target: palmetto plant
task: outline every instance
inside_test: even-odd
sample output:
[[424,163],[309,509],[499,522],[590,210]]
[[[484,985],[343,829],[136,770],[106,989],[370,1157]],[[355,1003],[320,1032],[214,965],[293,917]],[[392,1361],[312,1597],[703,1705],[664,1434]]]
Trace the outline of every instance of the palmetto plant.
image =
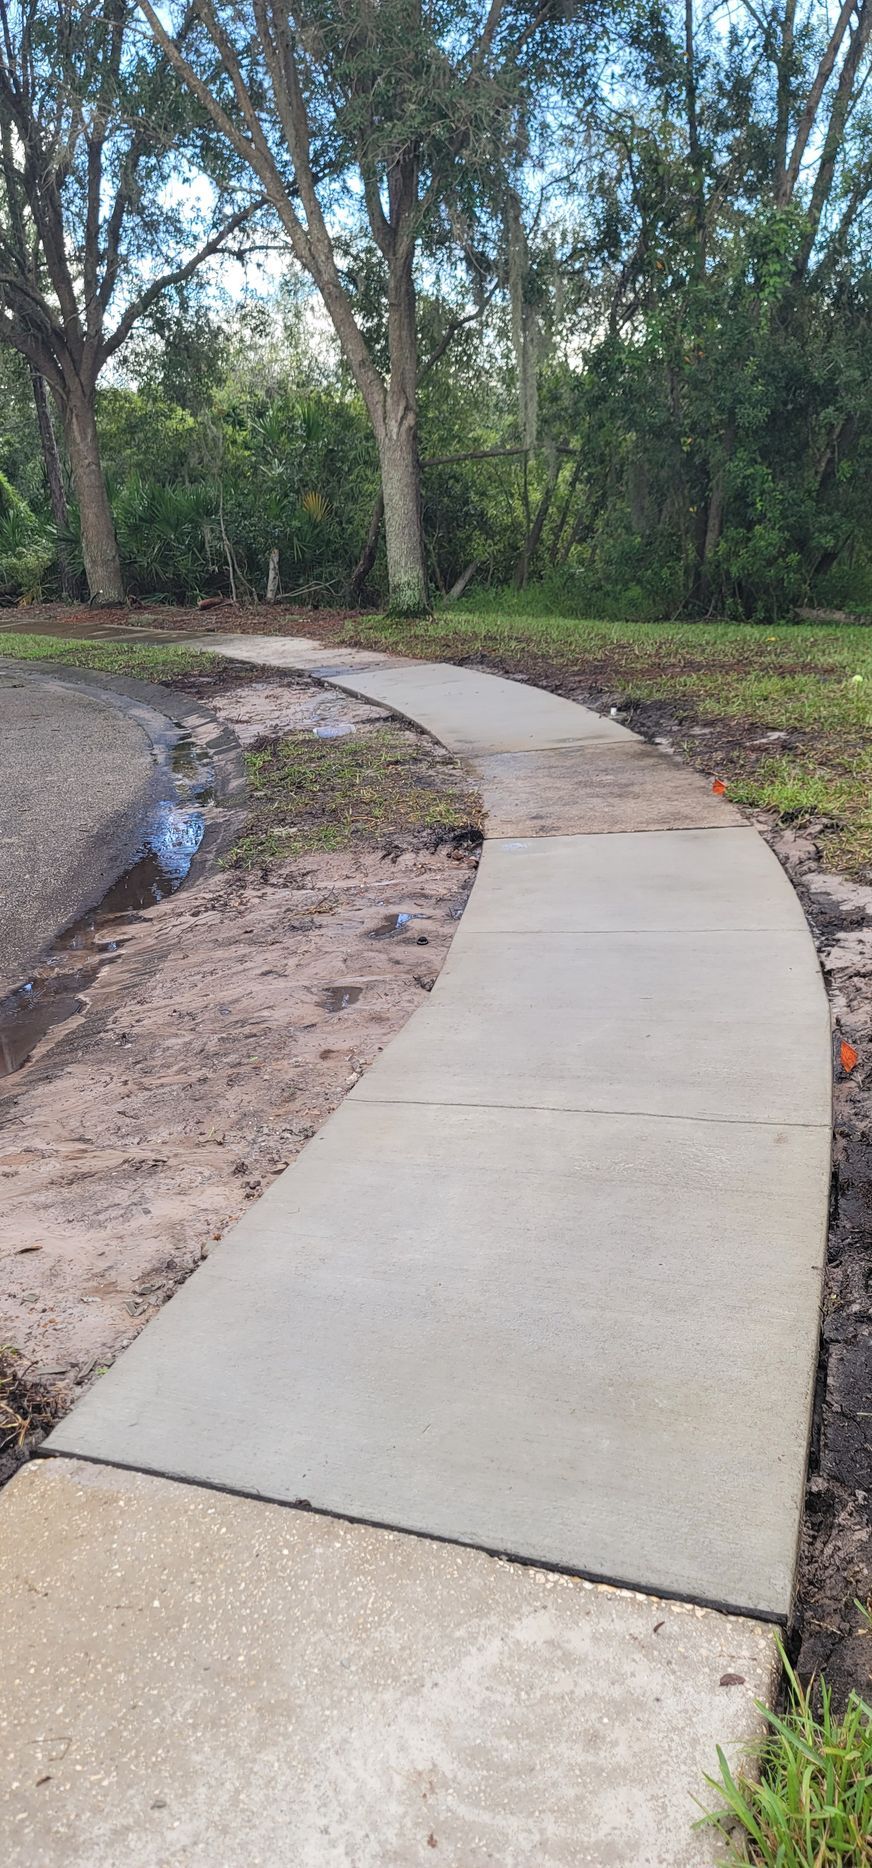
[[202,593],[204,587],[214,582],[223,562],[220,539],[221,490],[217,483],[165,483],[137,478],[130,479],[115,495],[113,507],[121,557],[131,582],[142,588],[165,591],[188,599]]
[[313,523],[320,525],[327,520],[330,510],[330,503],[322,492],[315,490],[311,490],[303,494],[300,504]]

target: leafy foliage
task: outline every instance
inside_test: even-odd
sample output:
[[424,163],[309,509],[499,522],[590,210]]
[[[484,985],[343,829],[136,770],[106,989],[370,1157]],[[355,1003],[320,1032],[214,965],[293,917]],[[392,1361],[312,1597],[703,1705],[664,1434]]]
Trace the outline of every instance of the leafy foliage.
[[53,542],[25,501],[15,490],[4,475],[0,472],[0,594],[31,596],[38,594],[56,553]]

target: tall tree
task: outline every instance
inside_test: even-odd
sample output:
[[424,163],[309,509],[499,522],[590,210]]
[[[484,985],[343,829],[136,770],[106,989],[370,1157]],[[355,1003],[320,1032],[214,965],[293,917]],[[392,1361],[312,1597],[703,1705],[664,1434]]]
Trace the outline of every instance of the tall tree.
[[254,211],[252,198],[208,224],[172,202],[185,192],[182,152],[193,125],[190,103],[141,31],[133,0],[101,0],[87,8],[72,0],[0,0],[0,341],[14,346],[51,391],[61,418],[80,518],[83,559],[92,602],[109,604],[124,598],[122,571],[99,450],[95,408],[99,374],[159,297],[221,250]]
[[[582,475],[578,499],[597,503],[615,543],[618,499],[626,508],[624,575],[634,583],[630,542],[635,536],[640,574],[648,580],[655,537],[684,560],[684,595],[703,608],[730,602],[754,610],[767,583],[774,603],[802,600],[803,585],[850,534],[834,516],[840,464],[854,439],[869,320],[868,243],[872,204],[872,128],[867,93],[872,64],[872,0],[745,0],[704,6],[697,0],[665,0],[637,11],[602,90],[598,130],[585,177],[585,202],[598,201],[578,243],[583,292],[596,277],[602,289],[588,300],[595,420],[606,438],[598,490]],[[671,585],[665,600],[671,607],[681,596]]]
[[[418,435],[417,267],[426,248],[473,261],[478,228],[497,211],[510,171],[525,159],[537,115],[555,109],[555,83],[575,65],[594,6],[565,6],[562,0],[473,0],[284,0],[196,0],[196,29],[183,9],[175,33],[166,24],[167,9],[139,0],[156,40],[174,68],[240,158],[249,164],[284,227],[294,255],[318,289],[368,412],[379,454],[391,606],[398,611],[419,612],[429,604],[421,511]],[[384,355],[365,325],[345,260],[347,244],[363,222],[382,274]]]

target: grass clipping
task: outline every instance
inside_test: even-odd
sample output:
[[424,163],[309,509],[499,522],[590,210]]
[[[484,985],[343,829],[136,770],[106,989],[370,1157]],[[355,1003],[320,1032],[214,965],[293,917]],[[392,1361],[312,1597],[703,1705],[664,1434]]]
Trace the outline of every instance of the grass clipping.
[[247,832],[237,841],[230,860],[234,867],[263,867],[283,858],[425,835],[428,841],[456,839],[476,828],[480,817],[479,801],[466,789],[457,766],[424,736],[390,725],[361,727],[345,737],[320,739],[303,730],[271,740],[245,755],[251,812]]
[[49,1431],[57,1418],[60,1407],[59,1398],[43,1383],[28,1380],[17,1350],[7,1345],[0,1345],[0,1454],[16,1454]]
[[812,1695],[804,1690],[781,1651],[791,1701],[785,1717],[761,1706],[770,1728],[759,1753],[759,1778],[741,1773],[734,1777],[722,1750],[718,1750],[721,1779],[706,1778],[709,1788],[718,1792],[725,1807],[706,1816],[700,1826],[714,1828],[729,1843],[728,1861],[765,1868],[866,1868],[872,1868],[872,1709],[854,1692],[840,1718],[834,1717],[828,1688],[821,1682],[817,1714]]

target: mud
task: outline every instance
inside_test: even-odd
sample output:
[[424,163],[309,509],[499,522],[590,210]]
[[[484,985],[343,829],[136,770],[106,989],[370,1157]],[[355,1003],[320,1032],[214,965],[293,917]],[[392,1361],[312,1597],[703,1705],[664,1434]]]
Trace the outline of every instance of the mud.
[[[802,1679],[824,1674],[840,1707],[852,1688],[872,1699],[872,1632],[860,1605],[872,1611],[872,990],[872,888],[828,874],[819,869],[813,829],[797,832],[762,825],[794,883],[814,934],[830,998],[834,1038],[834,1158],[818,1377],[792,1645]],[[856,1066],[848,1071],[840,1061],[843,1040],[859,1054]]]
[[[0,1086],[0,1343],[14,1346],[22,1380],[69,1403],[113,1359],[243,1211],[291,1161],[433,984],[475,874],[476,849],[427,833],[276,863],[266,873],[229,867],[191,877],[178,892],[130,909],[110,962],[76,983],[77,1013]],[[356,732],[384,714],[301,681],[248,678],[210,691],[209,706],[252,744],[269,733],[344,724]],[[440,749],[433,748],[434,784],[453,778]],[[388,918],[394,925],[390,941],[371,937]],[[95,956],[85,944],[84,973]]]

